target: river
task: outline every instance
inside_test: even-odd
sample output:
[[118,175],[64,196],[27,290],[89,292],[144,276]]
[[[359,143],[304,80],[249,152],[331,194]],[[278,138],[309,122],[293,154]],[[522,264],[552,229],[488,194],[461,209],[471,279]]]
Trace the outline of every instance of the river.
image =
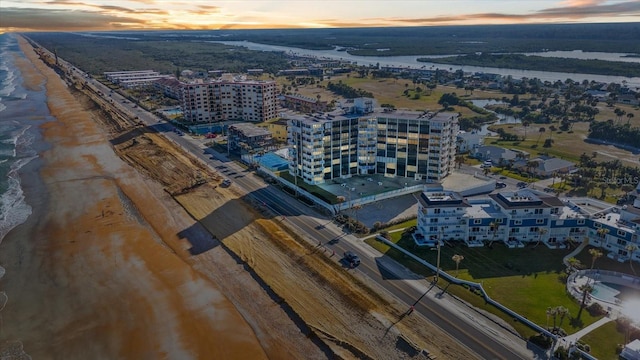
[[[557,72],[552,72],[471,66],[467,66],[418,62],[417,58],[437,57],[435,56],[363,56],[351,55],[345,51],[329,50],[313,50],[283,46],[271,45],[242,41],[206,41],[229,45],[246,47],[251,50],[268,51],[279,51],[300,56],[309,56],[321,58],[348,61],[360,65],[373,65],[414,68],[439,69],[454,71],[459,69],[468,72],[494,73],[515,78],[537,78],[541,80],[554,82],[558,80],[563,81],[570,79],[581,82],[585,80],[609,83],[626,83],[631,88],[640,88],[640,77],[629,77]],[[624,57],[629,54],[573,51],[553,51],[555,52],[532,53],[526,55],[532,55],[562,57],[580,59],[596,59],[610,61],[622,61],[640,63],[640,58],[634,57]]]

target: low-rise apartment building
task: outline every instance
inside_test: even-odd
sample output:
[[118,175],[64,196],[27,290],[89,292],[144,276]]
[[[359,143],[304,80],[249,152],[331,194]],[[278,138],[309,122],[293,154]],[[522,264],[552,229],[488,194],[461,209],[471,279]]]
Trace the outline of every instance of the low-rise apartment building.
[[471,247],[488,245],[495,242],[501,242],[510,248],[524,247],[528,244],[544,245],[550,248],[565,248],[570,243],[576,245],[585,241],[605,251],[608,257],[622,262],[631,260],[640,262],[640,200],[636,200],[633,205],[617,206],[589,198],[572,198],[560,199],[554,196],[528,189],[492,194],[485,198],[467,199],[453,191],[423,192],[418,201],[417,227],[413,237],[416,244],[422,246],[435,246],[439,243],[448,242],[462,242]]

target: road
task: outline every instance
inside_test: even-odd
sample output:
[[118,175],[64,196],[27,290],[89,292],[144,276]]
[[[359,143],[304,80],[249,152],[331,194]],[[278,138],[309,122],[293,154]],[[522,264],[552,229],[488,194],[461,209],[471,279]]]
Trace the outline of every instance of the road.
[[[308,241],[320,244],[339,256],[334,257],[338,262],[345,251],[353,251],[361,256],[361,264],[355,269],[350,269],[343,264],[345,271],[354,271],[369,278],[409,307],[415,303],[414,316],[421,315],[465,346],[481,359],[527,359],[535,357],[526,347],[526,342],[511,336],[508,341],[499,341],[494,332],[504,332],[499,327],[487,333],[486,328],[478,328],[477,324],[451,306],[444,306],[442,301],[430,296],[424,296],[429,285],[424,280],[415,278],[407,280],[401,265],[383,255],[377,254],[359,239],[347,233],[322,214],[293,198],[277,187],[266,184],[264,180],[213,150],[204,148],[200,141],[187,136],[181,136],[171,131],[174,126],[159,121],[156,116],[136,106],[116,92],[112,92],[108,87],[93,79],[86,77],[84,73],[67,64],[77,77],[87,80],[87,86],[97,94],[102,94],[104,100],[126,113],[137,117],[147,126],[165,134],[171,140],[209,165],[212,169],[225,175],[239,192],[258,201],[271,210],[279,220],[284,222],[301,234],[305,234]],[[430,291],[436,292],[435,288]]]

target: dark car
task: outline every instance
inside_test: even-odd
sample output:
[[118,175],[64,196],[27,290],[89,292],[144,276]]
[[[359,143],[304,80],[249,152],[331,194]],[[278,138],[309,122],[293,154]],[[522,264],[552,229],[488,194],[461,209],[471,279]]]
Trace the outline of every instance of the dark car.
[[346,251],[348,252],[345,252],[344,257],[345,261],[349,264],[349,266],[353,268],[354,267],[358,266],[360,264],[360,260],[358,256],[354,253],[350,251]]
[[507,184],[503,182],[496,182],[496,188],[503,188],[507,186]]

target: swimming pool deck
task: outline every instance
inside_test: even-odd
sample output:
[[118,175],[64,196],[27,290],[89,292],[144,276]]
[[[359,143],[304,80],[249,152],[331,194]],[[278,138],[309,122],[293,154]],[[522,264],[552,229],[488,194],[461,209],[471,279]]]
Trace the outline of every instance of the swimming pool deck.
[[[610,271],[590,269],[578,271],[570,275],[567,281],[567,289],[573,297],[582,302],[583,292],[579,289],[583,286],[588,284],[593,286],[593,284],[606,283],[616,284],[636,289],[640,289],[640,278],[626,274]],[[575,333],[559,339],[557,345],[566,347],[577,342],[582,337],[599,327],[624,315],[624,303],[617,298],[613,300],[604,298],[598,298],[596,294],[588,294],[585,305],[587,306],[595,302],[600,304],[604,309],[608,311],[608,314],[594,323],[586,327]]]

